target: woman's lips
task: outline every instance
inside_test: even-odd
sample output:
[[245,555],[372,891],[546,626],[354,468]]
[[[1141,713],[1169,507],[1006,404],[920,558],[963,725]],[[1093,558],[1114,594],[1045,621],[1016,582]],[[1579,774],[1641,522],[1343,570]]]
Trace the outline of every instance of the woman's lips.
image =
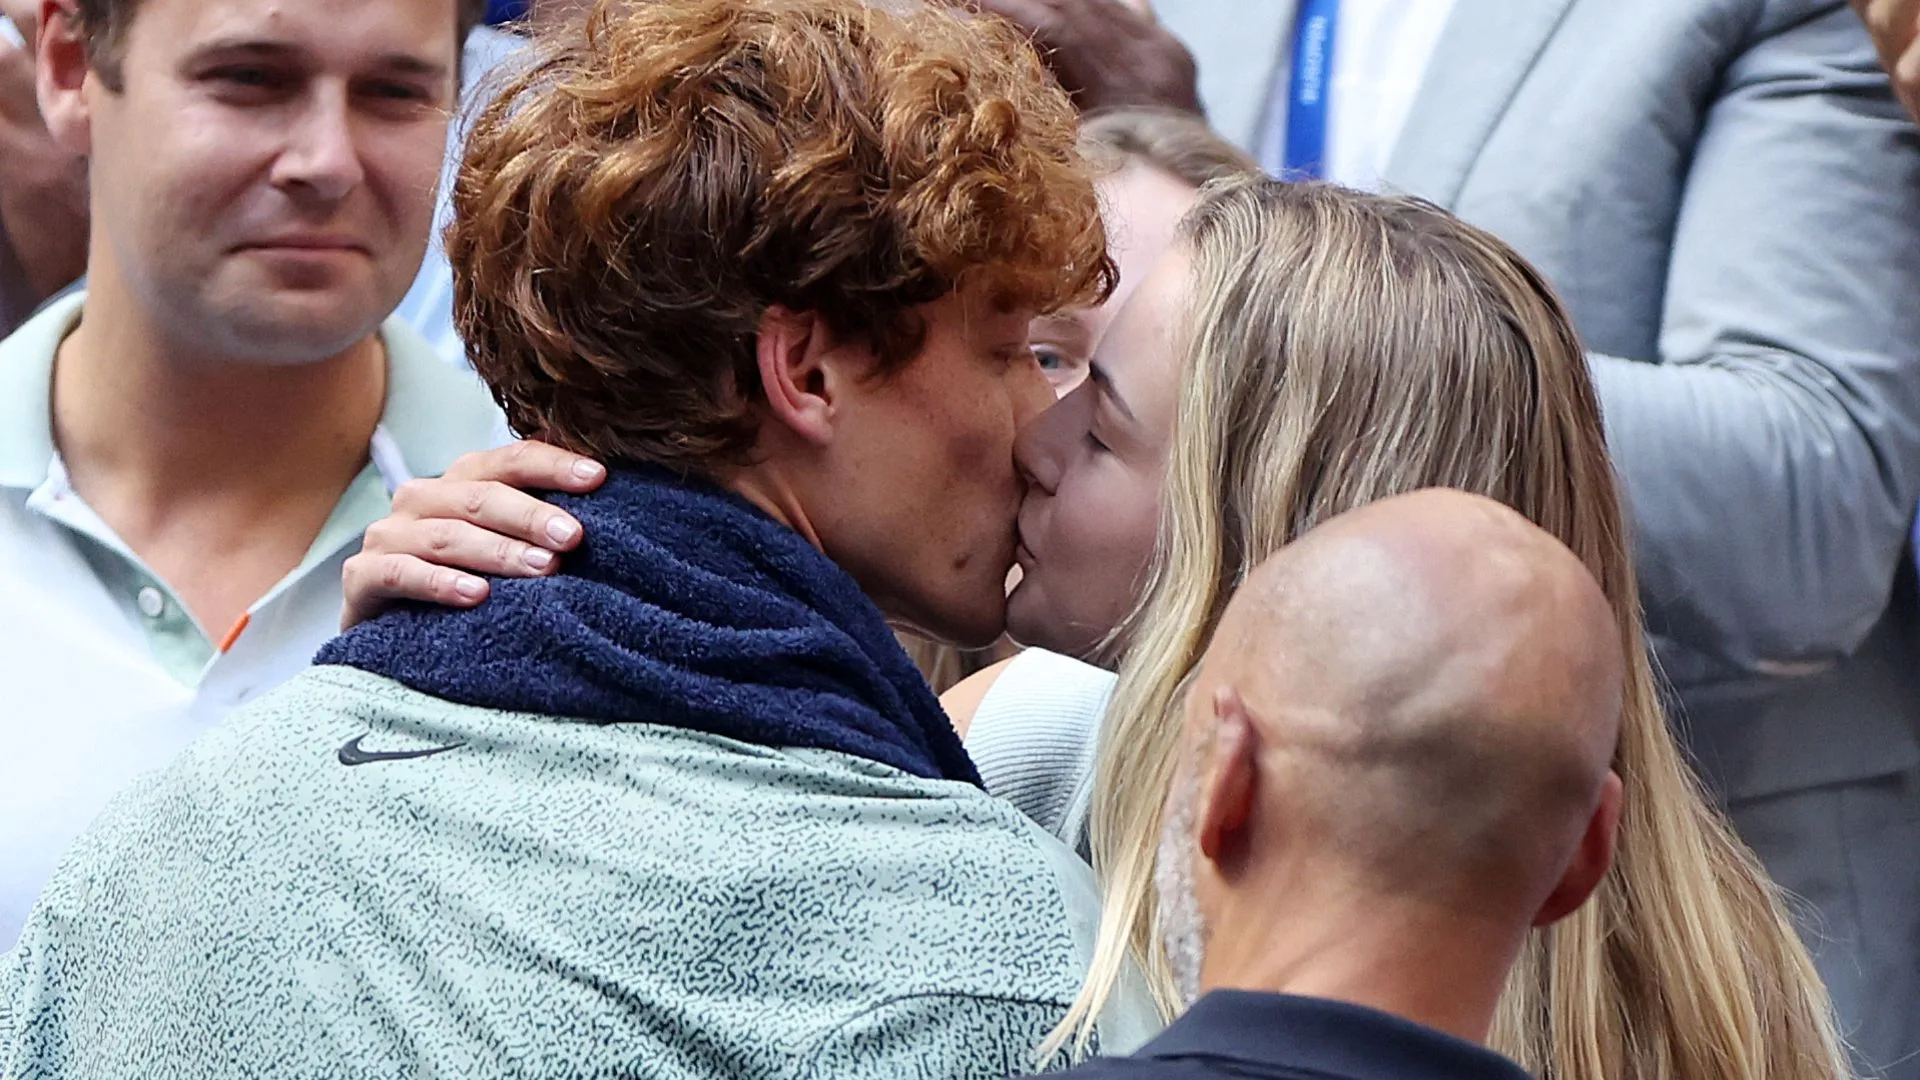
[[1015,564],[1023,568],[1037,562],[1032,552],[1027,546],[1023,539],[1018,539],[1015,546]]

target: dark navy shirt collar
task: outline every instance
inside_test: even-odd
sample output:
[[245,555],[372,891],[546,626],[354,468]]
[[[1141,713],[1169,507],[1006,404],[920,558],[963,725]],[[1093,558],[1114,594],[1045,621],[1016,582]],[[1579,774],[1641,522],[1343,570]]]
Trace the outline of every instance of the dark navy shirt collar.
[[1159,1036],[1138,1051],[1135,1059],[1204,1058],[1234,1060],[1353,1080],[1529,1080],[1529,1075],[1512,1061],[1481,1046],[1380,1011],[1342,1002],[1286,995],[1237,991],[1215,991],[1204,996]]

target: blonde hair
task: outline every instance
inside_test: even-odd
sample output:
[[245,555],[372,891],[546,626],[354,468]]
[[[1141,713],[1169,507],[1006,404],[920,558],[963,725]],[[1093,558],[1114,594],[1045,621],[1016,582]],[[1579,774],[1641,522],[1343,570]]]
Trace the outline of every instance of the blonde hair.
[[1263,175],[1256,161],[1212,129],[1203,119],[1192,114],[1164,108],[1130,107],[1099,111],[1083,118],[1079,128],[1081,151],[1094,161],[1118,167],[1136,161],[1159,169],[1197,189],[1217,180]]
[[1629,663],[1622,735],[1614,763],[1627,792],[1615,865],[1591,902],[1561,924],[1533,933],[1510,979],[1491,1038],[1493,1045],[1545,1080],[1826,1080],[1850,1075],[1825,992],[1770,880],[1706,798],[1670,733],[1646,647],[1624,517],[1583,352],[1564,310],[1542,278],[1506,245],[1420,200],[1363,195],[1327,186],[1248,181],[1213,189],[1182,226],[1192,288],[1183,380],[1158,550],[1102,736],[1091,826],[1094,861],[1107,900],[1088,986],[1048,1046],[1077,1037],[1082,1050],[1131,953],[1139,962],[1165,1015],[1179,1005],[1154,923],[1153,862],[1178,739],[1171,709],[1244,572],[1318,522],[1381,498],[1436,485],[1476,492],[1509,505],[1564,542],[1593,571],[1615,611]]

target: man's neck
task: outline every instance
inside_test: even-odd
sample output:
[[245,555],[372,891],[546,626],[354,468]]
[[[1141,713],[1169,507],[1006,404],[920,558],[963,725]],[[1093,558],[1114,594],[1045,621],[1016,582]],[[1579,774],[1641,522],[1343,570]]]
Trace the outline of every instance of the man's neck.
[[296,365],[224,361],[177,348],[116,291],[88,295],[81,323],[57,350],[51,406],[56,441],[75,491],[137,555],[174,588],[210,633],[219,634],[303,557],[347,486],[366,464],[369,442],[384,406],[387,358],[375,335],[328,359]]
[[777,465],[763,460],[759,463],[735,470],[720,478],[720,484],[750,502],[777,521],[800,534],[811,546],[824,551],[824,547],[797,490]]
[[1386,1012],[1474,1043],[1485,1043],[1501,991],[1523,938],[1460,917],[1383,900],[1310,910],[1288,903],[1285,913],[1277,917],[1270,905],[1240,913],[1248,918],[1223,917],[1208,937],[1203,989],[1239,989],[1337,1000]]

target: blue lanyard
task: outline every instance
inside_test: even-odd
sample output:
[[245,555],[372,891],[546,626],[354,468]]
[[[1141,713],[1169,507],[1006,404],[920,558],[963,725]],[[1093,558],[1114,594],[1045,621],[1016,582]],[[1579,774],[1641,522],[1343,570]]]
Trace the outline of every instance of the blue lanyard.
[[524,19],[528,13],[529,3],[525,0],[488,0],[485,21],[492,26]]
[[1295,29],[1283,161],[1285,179],[1322,179],[1325,174],[1332,75],[1339,0],[1300,0]]

